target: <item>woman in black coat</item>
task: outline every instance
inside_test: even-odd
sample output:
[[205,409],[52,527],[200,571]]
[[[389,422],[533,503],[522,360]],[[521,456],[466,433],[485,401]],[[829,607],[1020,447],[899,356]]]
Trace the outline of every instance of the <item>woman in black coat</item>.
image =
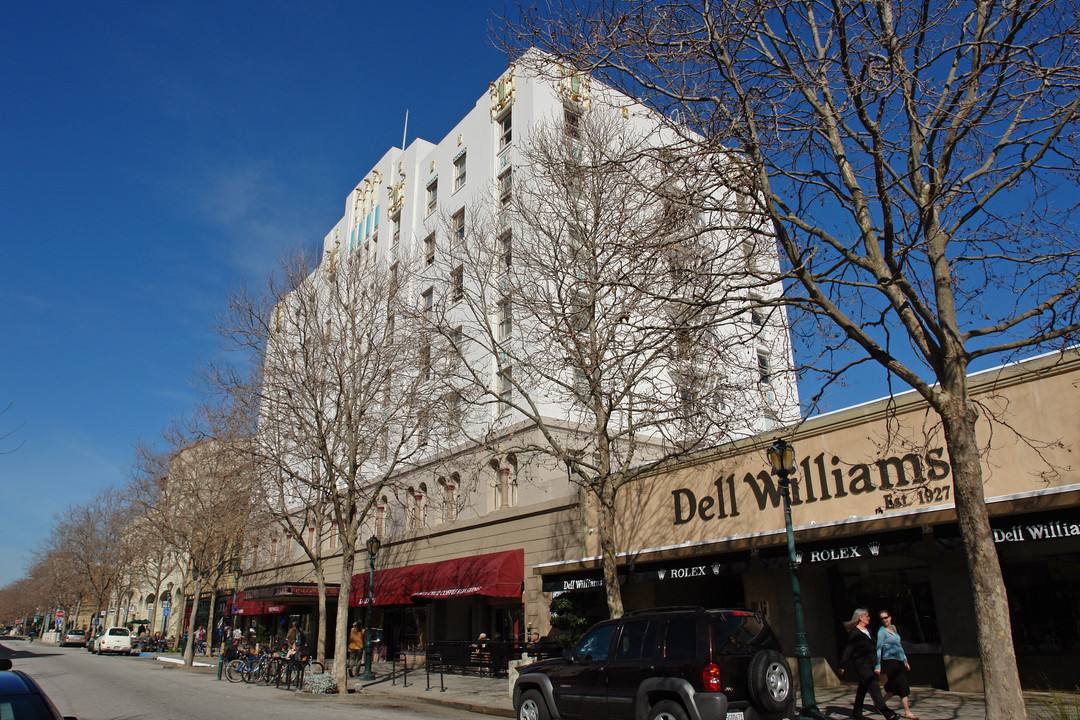
[[858,686],[855,697],[852,716],[854,720],[863,719],[863,703],[868,690],[875,705],[887,720],[897,720],[898,714],[888,708],[883,697],[878,679],[876,643],[869,631],[870,615],[866,608],[857,608],[854,613],[850,622],[844,624],[848,632],[848,639],[840,661],[840,675],[845,672],[844,666],[850,660],[858,680]]

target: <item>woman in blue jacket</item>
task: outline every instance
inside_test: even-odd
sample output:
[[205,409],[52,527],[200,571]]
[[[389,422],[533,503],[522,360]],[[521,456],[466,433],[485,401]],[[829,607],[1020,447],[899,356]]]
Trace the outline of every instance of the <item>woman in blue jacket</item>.
[[879,612],[882,625],[878,630],[876,643],[877,655],[877,672],[886,674],[887,678],[885,685],[886,695],[883,697],[887,700],[894,695],[900,697],[904,710],[903,717],[912,720],[918,720],[918,717],[911,712],[909,704],[910,689],[906,674],[910,668],[899,634],[892,622],[891,613],[884,609]]
[[896,720],[899,716],[886,705],[878,679],[879,670],[875,670],[875,643],[868,627],[870,623],[870,612],[865,608],[857,608],[854,613],[850,622],[844,624],[848,632],[848,640],[841,657],[839,671],[842,676],[845,671],[845,665],[850,661],[858,679],[858,683],[851,717],[857,720],[863,718],[863,703],[868,692],[875,706],[887,720]]

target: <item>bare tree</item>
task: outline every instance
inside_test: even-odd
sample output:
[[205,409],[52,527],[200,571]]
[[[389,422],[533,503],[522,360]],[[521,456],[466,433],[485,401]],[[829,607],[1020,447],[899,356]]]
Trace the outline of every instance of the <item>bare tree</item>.
[[[595,504],[608,609],[614,618],[624,612],[617,575],[616,498],[625,486],[698,450],[772,426],[776,417],[797,417],[792,376],[778,371],[790,365],[781,312],[751,317],[747,306],[751,294],[778,297],[781,287],[761,282],[749,273],[740,234],[716,231],[714,219],[698,210],[712,190],[702,174],[684,172],[678,161],[658,147],[656,115],[639,106],[616,107],[595,88],[590,108],[575,106],[515,137],[519,158],[512,173],[500,177],[493,205],[471,208],[467,231],[459,214],[450,220],[449,244],[431,267],[433,322],[439,329],[447,357],[445,395],[459,399],[462,432],[504,454],[543,457],[560,464]],[[758,352],[774,357],[770,371],[759,368]]]
[[795,279],[787,302],[829,327],[857,354],[836,359],[830,342],[824,348],[836,374],[869,359],[916,390],[939,415],[951,462],[958,519],[967,554],[989,718],[1026,716],[1013,648],[1008,604],[984,503],[976,424],[981,412],[967,390],[967,373],[974,361],[1075,342],[1077,332],[1080,253],[1075,227],[1076,138],[1080,66],[1077,6],[1070,0],[1004,4],[980,0],[951,3],[861,2],[805,3],[747,0],[722,3],[679,1],[662,4],[599,2],[584,12],[576,6],[562,6],[542,17],[528,10],[505,31],[509,46],[540,44],[575,69],[596,74],[702,132],[701,149],[726,159],[713,173],[736,182],[735,194],[752,199],[764,232],[778,243]]
[[[345,691],[349,596],[358,543],[384,490],[392,485],[394,477],[416,457],[433,451],[429,431],[438,405],[423,394],[426,382],[421,371],[421,340],[409,324],[399,321],[408,311],[407,261],[393,268],[369,263],[359,255],[343,257],[335,246],[322,259],[298,254],[286,259],[263,293],[237,292],[230,298],[219,330],[233,349],[245,351],[254,374],[219,366],[210,374],[213,384],[229,393],[259,419],[252,450],[262,489],[279,523],[295,532],[305,527],[317,529],[311,541],[298,534],[314,566],[321,608],[325,607],[324,543],[332,532],[341,554],[333,671],[341,692]],[[320,637],[326,621],[320,616]]]
[[107,487],[97,492],[87,503],[68,507],[57,517],[52,530],[41,549],[48,555],[65,558],[65,567],[74,577],[72,582],[79,586],[98,614],[109,606],[110,599],[117,591],[128,573],[134,557],[134,546],[127,532],[130,503],[117,488]]
[[198,422],[191,424],[176,422],[166,431],[162,447],[143,446],[129,490],[145,521],[162,530],[184,573],[184,582],[193,599],[192,611],[188,621],[188,639],[184,652],[184,663],[190,666],[193,661],[195,629],[199,601],[205,588],[210,587],[211,597],[209,628],[213,627],[214,593],[222,578],[228,575],[241,556],[247,534],[259,532],[261,500],[255,486],[248,439],[242,429],[218,423],[221,415],[216,409],[202,408],[196,415]]

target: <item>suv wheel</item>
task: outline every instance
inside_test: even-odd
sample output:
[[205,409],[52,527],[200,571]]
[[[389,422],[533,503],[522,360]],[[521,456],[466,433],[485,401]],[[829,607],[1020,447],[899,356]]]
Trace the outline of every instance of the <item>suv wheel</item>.
[[518,709],[516,716],[518,720],[550,720],[551,717],[541,693],[536,690],[528,690],[522,694],[521,703]]
[[663,700],[652,706],[647,716],[648,720],[688,720],[688,716],[684,708],[678,702],[671,700]]
[[764,650],[755,655],[749,666],[749,690],[752,702],[756,708],[764,713],[777,713],[787,709],[792,698],[793,686],[790,668],[785,657],[775,650]]

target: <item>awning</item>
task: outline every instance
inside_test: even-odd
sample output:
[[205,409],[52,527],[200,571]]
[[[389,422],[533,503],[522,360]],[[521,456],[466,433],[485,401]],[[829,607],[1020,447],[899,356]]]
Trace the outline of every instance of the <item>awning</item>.
[[[375,594],[373,600],[373,605],[399,605],[411,603],[410,590],[415,569],[421,566],[406,566],[406,567],[377,570],[375,574]],[[350,592],[350,606],[354,607],[367,605],[369,593],[368,589],[369,573],[354,574]]]
[[265,601],[251,600],[246,600],[244,596],[244,591],[238,591],[236,595],[236,603],[234,607],[235,614],[244,615],[258,615],[268,613],[266,607],[269,604]]
[[[376,571],[374,605],[410,604],[414,599],[442,599],[472,595],[512,598],[521,596],[524,573],[524,558],[522,549]],[[354,574],[350,596],[350,606],[366,605],[368,594],[368,573]]]

